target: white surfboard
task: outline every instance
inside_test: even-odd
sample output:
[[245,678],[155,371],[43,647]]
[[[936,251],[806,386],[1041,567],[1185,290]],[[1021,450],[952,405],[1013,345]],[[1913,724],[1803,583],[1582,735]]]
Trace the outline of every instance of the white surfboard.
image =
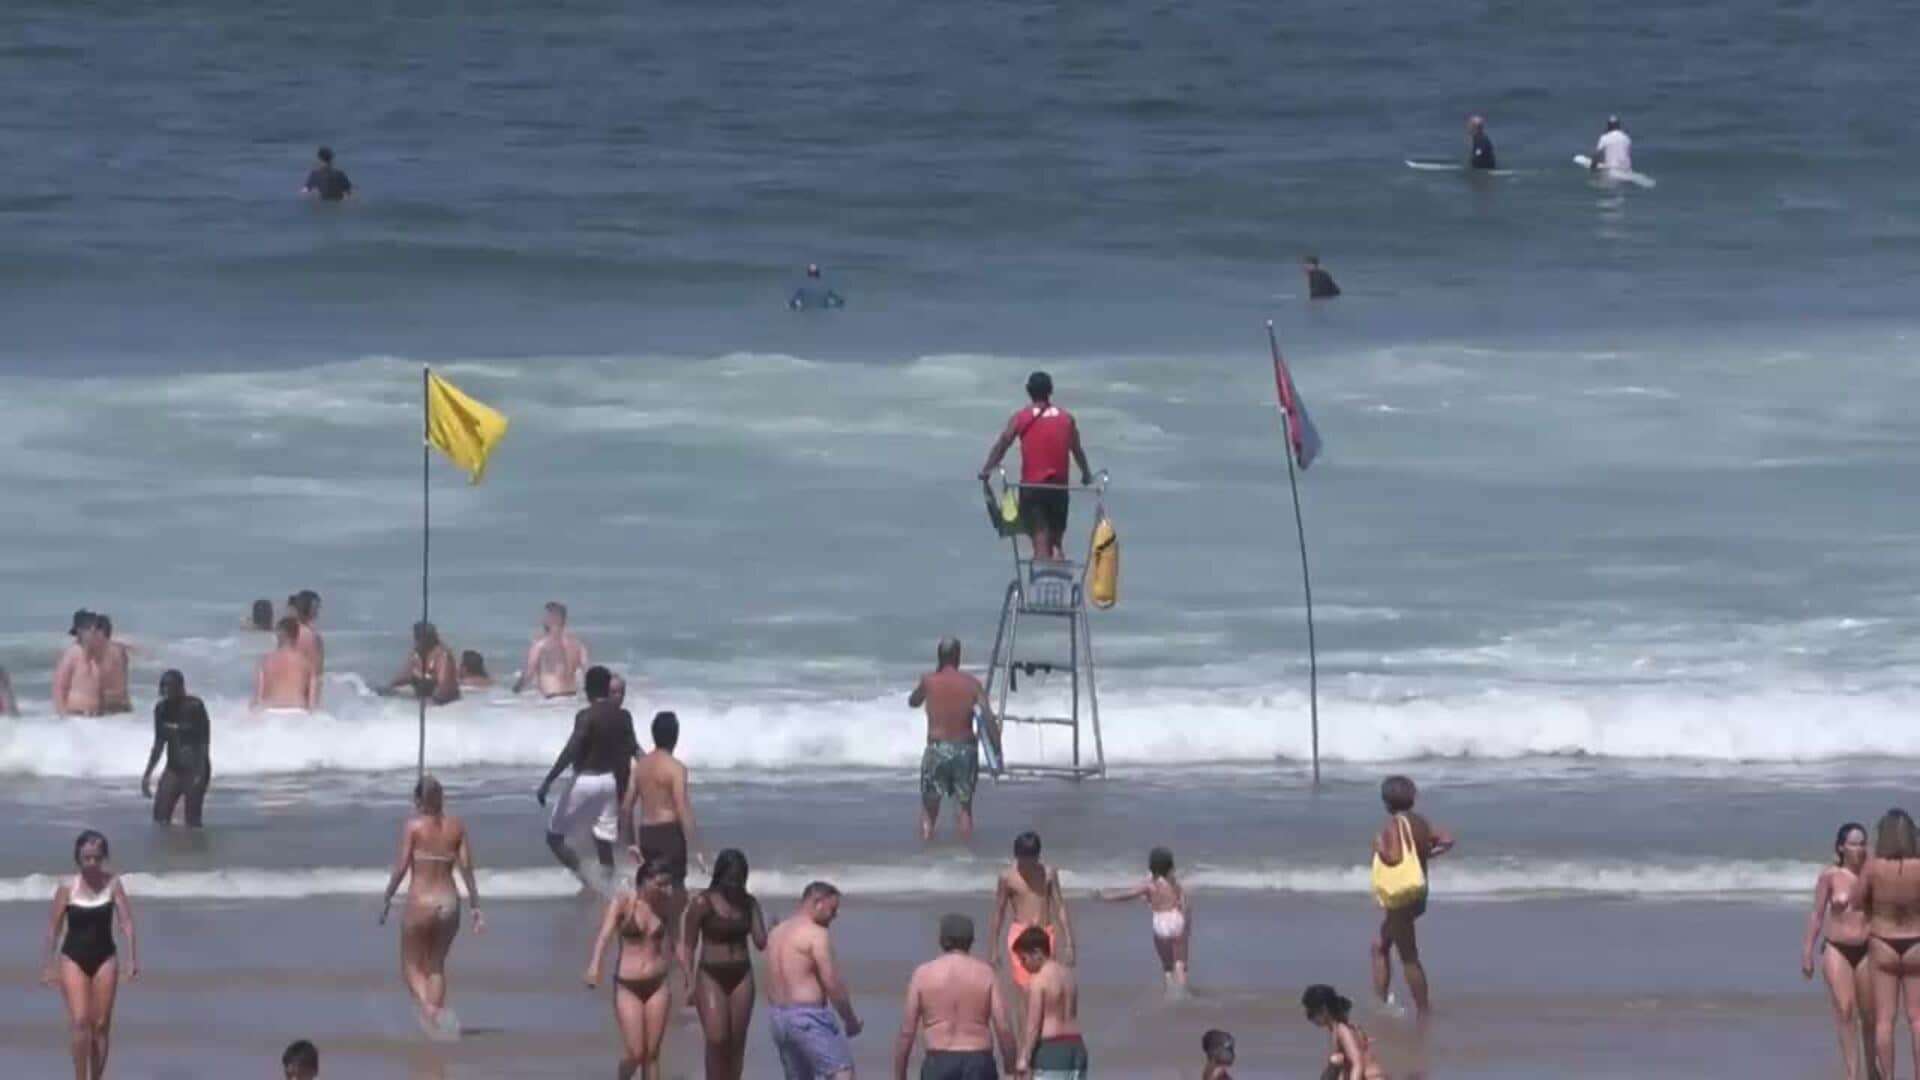
[[1592,173],[1597,179],[1630,183],[1645,188],[1654,188],[1657,183],[1651,176],[1635,171],[1624,171],[1594,168],[1593,159],[1586,154],[1575,154],[1572,160],[1579,167]]
[[1456,162],[1405,159],[1405,165],[1411,169],[1418,171],[1468,173],[1500,177],[1516,175],[1518,170],[1499,169],[1489,170],[1470,170],[1466,165]]

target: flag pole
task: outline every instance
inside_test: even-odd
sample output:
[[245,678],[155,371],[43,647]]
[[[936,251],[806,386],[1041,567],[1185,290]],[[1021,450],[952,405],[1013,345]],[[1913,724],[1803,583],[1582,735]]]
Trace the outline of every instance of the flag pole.
[[[1285,422],[1287,443],[1286,456],[1301,565],[1309,650],[1311,747],[1313,784],[1317,788],[1321,781],[1317,695],[1317,651],[1310,574],[1298,484],[1292,433],[1293,422],[1289,417]],[[1279,353],[1273,321],[1268,320],[1266,324],[1271,353],[1277,364]]]
[[[430,407],[430,367],[423,364],[422,373],[422,521],[421,602],[421,622],[429,622],[430,512],[430,493],[429,474],[431,442],[429,429]],[[417,778],[424,776],[426,730],[426,698],[415,684],[418,713],[418,743]]]

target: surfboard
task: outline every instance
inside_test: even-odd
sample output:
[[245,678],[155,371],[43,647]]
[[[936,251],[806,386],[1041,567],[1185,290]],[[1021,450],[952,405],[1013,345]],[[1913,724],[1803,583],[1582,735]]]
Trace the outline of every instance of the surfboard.
[[1405,159],[1404,164],[1415,171],[1471,173],[1475,175],[1483,175],[1501,177],[1517,175],[1519,170],[1502,169],[1484,170],[1469,169],[1466,165],[1456,162]]
[[997,775],[1003,771],[1003,763],[1002,748],[993,726],[987,722],[985,714],[977,705],[973,714],[976,733],[983,763],[989,772]]
[[1593,159],[1586,154],[1574,154],[1572,160],[1579,167],[1592,173],[1596,179],[1631,183],[1644,188],[1654,188],[1657,182],[1651,177],[1636,171],[1594,170]]

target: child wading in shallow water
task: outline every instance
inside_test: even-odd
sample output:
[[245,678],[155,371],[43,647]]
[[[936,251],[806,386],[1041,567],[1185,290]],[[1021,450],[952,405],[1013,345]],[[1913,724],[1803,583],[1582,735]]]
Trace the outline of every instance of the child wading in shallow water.
[[1386,1072],[1372,1053],[1369,1039],[1363,1031],[1348,1020],[1352,1003],[1327,984],[1315,984],[1303,993],[1302,1003],[1309,1021],[1328,1030],[1331,1036],[1332,1043],[1327,1063],[1321,1074],[1321,1080],[1388,1080]]
[[1154,948],[1162,966],[1168,996],[1184,996],[1187,990],[1190,929],[1191,916],[1187,894],[1174,875],[1173,854],[1165,847],[1155,847],[1149,854],[1149,878],[1131,887],[1102,891],[1099,897],[1111,901],[1126,901],[1145,897],[1151,912],[1151,929]]

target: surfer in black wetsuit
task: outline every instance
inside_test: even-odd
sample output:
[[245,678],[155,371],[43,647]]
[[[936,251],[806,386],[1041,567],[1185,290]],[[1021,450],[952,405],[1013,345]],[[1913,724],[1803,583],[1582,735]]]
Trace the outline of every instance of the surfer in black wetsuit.
[[317,149],[317,163],[307,177],[301,193],[316,197],[322,201],[336,202],[342,201],[352,193],[353,185],[345,172],[335,167],[333,151],[328,147],[322,146]]
[[[154,740],[141,785],[142,795],[153,797],[153,821],[170,824],[175,805],[184,797],[186,826],[201,828],[204,799],[210,783],[210,721],[202,700],[187,694],[181,671],[168,669],[159,680],[160,699],[154,706]],[[167,761],[156,794],[151,788],[152,772],[164,753]]]
[[1474,115],[1469,118],[1467,125],[1470,145],[1470,160],[1469,165],[1470,169],[1491,171],[1497,168],[1495,152],[1492,142],[1485,129],[1485,121],[1482,116]]
[[1303,259],[1302,267],[1306,277],[1310,299],[1331,299],[1341,295],[1341,291],[1329,272],[1322,267],[1317,256],[1309,255]]
[[824,280],[819,264],[809,264],[806,270],[806,279],[791,293],[788,306],[793,310],[825,310],[843,308],[846,301]]

